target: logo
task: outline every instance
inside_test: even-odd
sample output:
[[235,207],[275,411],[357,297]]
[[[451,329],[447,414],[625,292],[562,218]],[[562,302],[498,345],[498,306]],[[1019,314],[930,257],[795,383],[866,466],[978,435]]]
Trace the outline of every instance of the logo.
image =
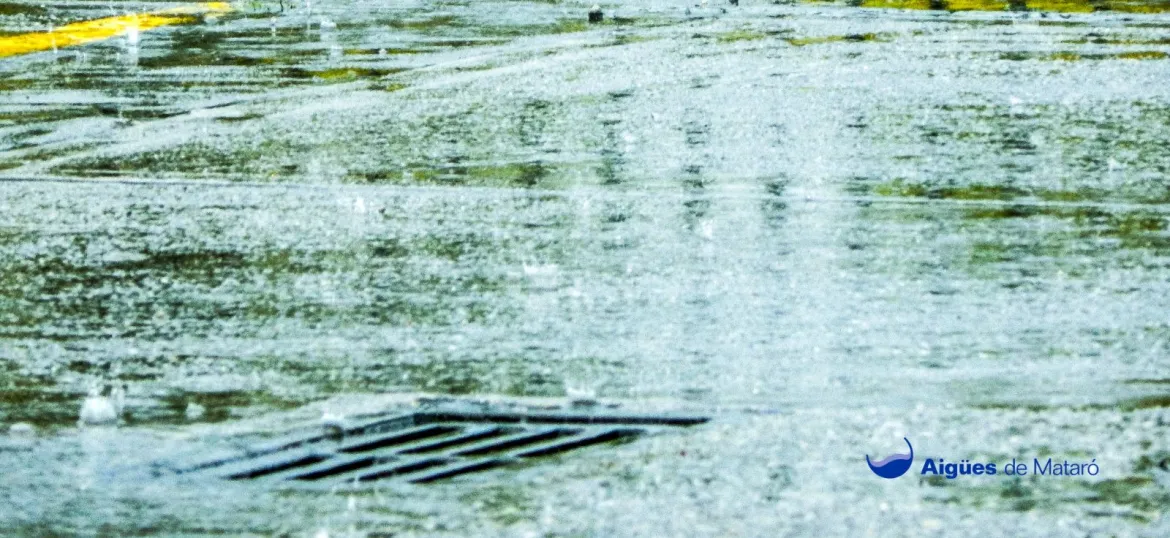
[[[1019,477],[1031,474],[1036,477],[1058,477],[1097,476],[1100,470],[1095,458],[1087,462],[1072,461],[1065,459],[1054,460],[1051,456],[1042,463],[1038,457],[1032,458],[1031,464],[1024,458],[1014,458],[1009,462],[1003,462],[1001,467],[988,460],[961,459],[948,461],[943,458],[925,457],[919,474],[924,477],[953,480],[968,476],[1003,477]],[[903,454],[894,454],[878,461],[873,461],[866,455],[866,461],[871,471],[877,476],[888,479],[898,478],[908,472],[914,461],[914,449],[909,440],[903,437],[910,452]]]
[[909,454],[894,454],[876,462],[870,461],[869,455],[866,455],[866,462],[873,473],[879,476],[887,479],[891,479],[899,477],[906,473],[913,463],[913,447],[907,438],[903,438],[910,450]]

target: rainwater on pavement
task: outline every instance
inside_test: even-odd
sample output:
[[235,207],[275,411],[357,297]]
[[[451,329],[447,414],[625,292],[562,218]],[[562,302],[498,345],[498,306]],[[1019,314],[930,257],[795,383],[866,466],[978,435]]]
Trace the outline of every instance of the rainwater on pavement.
[[[695,2],[656,0],[603,4],[604,22],[588,24],[589,1],[259,1],[188,15],[150,30],[0,59],[0,498],[0,527],[13,536],[1105,536],[1170,536],[1170,4],[1161,1],[933,2]],[[200,479],[156,479],[151,462],[305,424],[323,415],[399,409],[446,397],[541,405],[585,398],[606,405],[711,416],[703,427],[436,484],[321,493]],[[861,463],[901,449],[903,436],[915,442],[916,458],[1096,462],[1097,476],[936,477],[877,478]],[[0,2],[0,39],[96,19],[176,8],[178,2]],[[94,383],[126,384],[125,417],[118,427],[78,427],[78,409]]]

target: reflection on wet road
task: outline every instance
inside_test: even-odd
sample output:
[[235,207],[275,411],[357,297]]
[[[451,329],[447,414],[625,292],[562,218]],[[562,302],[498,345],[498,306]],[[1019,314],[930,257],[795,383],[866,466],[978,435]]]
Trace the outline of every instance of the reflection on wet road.
[[[2,525],[28,534],[229,533],[388,532],[407,535],[645,535],[910,534],[975,526],[994,535],[1157,534],[1166,525],[1170,338],[1170,193],[1165,129],[1170,116],[1170,20],[1159,2],[879,2],[698,7],[668,0],[608,8],[605,23],[586,23],[587,4],[531,2],[238,2],[220,16],[76,47],[8,58],[0,71],[0,362],[0,424],[32,423],[39,436],[0,445],[13,510]],[[109,468],[191,445],[212,445],[240,420],[275,428],[275,413],[310,406],[301,419],[352,395],[419,393],[557,399],[584,395],[628,403],[660,402],[719,415],[715,423],[685,437],[662,438],[449,487],[379,492],[353,499],[257,492],[224,485],[146,486]],[[907,435],[919,450],[995,461],[1034,454],[1097,460],[1103,471],[1097,480],[875,483],[863,460]],[[116,2],[88,4],[3,3],[0,26],[10,36],[104,17],[172,9],[171,3]],[[98,379],[128,383],[126,426],[80,432],[73,426],[86,388]]]

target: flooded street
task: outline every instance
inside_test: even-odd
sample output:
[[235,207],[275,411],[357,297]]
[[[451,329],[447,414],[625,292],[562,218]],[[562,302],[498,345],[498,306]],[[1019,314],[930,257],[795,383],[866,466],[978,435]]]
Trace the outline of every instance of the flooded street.
[[[695,2],[655,0],[602,5],[604,22],[587,23],[591,2],[298,0],[195,4],[115,2],[0,2],[0,466],[0,527],[13,536],[1169,536],[1170,514],[1170,4],[1162,1],[1029,1]],[[543,407],[596,399],[604,407],[710,416],[706,425],[427,485],[390,484],[363,490],[309,491],[161,473],[158,462],[317,424],[322,416],[413,409],[447,398]],[[924,458],[1000,463],[1051,459],[1100,466],[1095,476],[932,476],[921,473]],[[79,412],[91,386],[125,385],[122,424],[79,427]],[[904,448],[913,441],[911,475],[885,481],[862,465]]]

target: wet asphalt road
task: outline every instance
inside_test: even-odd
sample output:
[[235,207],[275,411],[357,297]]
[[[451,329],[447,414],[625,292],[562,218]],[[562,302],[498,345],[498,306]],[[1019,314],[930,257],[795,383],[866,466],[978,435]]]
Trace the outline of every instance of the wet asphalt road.
[[[37,433],[0,439],[2,526],[19,535],[312,535],[693,536],[913,535],[1166,536],[1168,529],[1170,435],[1170,143],[1170,21],[1158,3],[1110,4],[1114,11],[966,11],[871,9],[839,4],[697,6],[665,1],[607,6],[607,23],[585,24],[586,3],[344,2],[312,3],[241,2],[229,13],[82,47],[8,58],[0,67],[0,359],[0,424],[30,423]],[[236,432],[275,430],[332,412],[401,406],[416,394],[560,401],[585,395],[635,408],[686,410],[716,417],[699,429],[437,485],[329,495],[259,490],[249,485],[151,480],[138,474],[144,464],[174,452],[216,448]],[[999,461],[1037,456],[1100,464],[1098,477],[965,480],[877,479],[861,463],[899,449],[905,435],[923,456]],[[173,4],[2,4],[0,27],[8,33]],[[115,380],[128,386],[127,417],[119,428],[76,428],[78,408],[91,382]],[[207,408],[200,419],[184,417],[191,402]]]

